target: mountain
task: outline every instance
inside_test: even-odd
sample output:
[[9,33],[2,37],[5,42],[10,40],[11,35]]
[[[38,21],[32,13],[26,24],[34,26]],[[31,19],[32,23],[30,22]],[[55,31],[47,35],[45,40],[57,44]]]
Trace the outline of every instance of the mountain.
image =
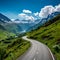
[[[30,20],[22,20],[16,19],[12,22],[10,23],[14,23],[20,26],[22,30],[21,32],[26,31],[26,32],[29,31],[29,28],[33,26],[38,22],[36,21],[37,22],[33,22]],[[32,29],[33,28],[31,28],[31,29]]]
[[15,19],[15,21],[21,21],[19,19]]
[[15,34],[11,32],[9,32],[9,29],[7,32],[7,26],[4,26],[8,23],[7,22],[11,21],[9,18],[4,15],[0,13],[0,41],[7,38],[11,36],[14,36]]
[[60,12],[55,12],[47,16],[47,18],[44,18],[36,20],[34,23],[37,22],[36,24],[28,28],[27,31],[29,30],[30,31],[35,29],[39,27],[50,20],[51,20],[55,17],[60,14]]
[[60,12],[55,12],[53,13],[48,15],[47,20],[51,19],[52,18],[53,18],[59,14],[60,14]]
[[46,18],[38,19],[34,21],[28,20],[22,20],[16,19],[13,21],[12,21],[7,17],[0,13],[0,25],[3,27],[5,27],[3,28],[10,32],[17,33],[15,34],[21,33],[25,31],[25,32],[33,30],[42,25],[46,22],[48,21],[57,15],[60,14],[59,12],[55,12],[53,13],[47,16],[49,17]]
[[11,21],[9,18],[4,15],[0,13],[0,21],[3,22],[7,22]]
[[4,30],[8,32],[11,32],[17,34],[15,33],[20,33],[22,30],[20,26],[20,25],[17,24],[12,22],[9,18],[4,15],[0,13],[0,30],[3,30],[4,32]]
[[33,30],[42,25],[46,22],[54,17],[59,14],[60,14],[60,12],[55,12],[53,13],[47,16],[49,17],[46,18],[38,19],[33,22],[34,21],[28,20],[22,20],[16,19],[12,22],[15,23],[20,26],[22,30],[21,31],[21,32],[26,31],[26,32],[29,31]]
[[48,21],[44,24],[36,29],[31,31],[28,33],[27,34],[29,38],[37,40],[45,44],[50,48],[57,60],[60,60],[60,15],[58,15]]
[[34,25],[34,23],[30,23],[28,20],[28,22],[24,20],[22,21],[18,19],[16,19],[13,21],[12,21],[7,17],[0,13],[0,29],[5,30],[9,32],[16,33],[14,34],[19,34],[24,31],[25,31],[30,27],[33,25]]
[[48,21],[56,16],[60,14],[60,12],[55,12],[53,13],[48,15],[47,18],[44,18],[40,19],[43,21],[40,22],[44,23]]

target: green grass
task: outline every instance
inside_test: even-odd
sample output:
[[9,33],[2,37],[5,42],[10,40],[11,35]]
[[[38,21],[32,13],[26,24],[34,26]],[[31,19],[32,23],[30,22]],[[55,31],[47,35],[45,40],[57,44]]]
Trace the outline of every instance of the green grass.
[[26,52],[26,51],[30,46],[30,42],[22,39],[21,38],[20,36],[15,38],[15,36],[14,38],[15,34],[11,33],[8,32],[0,29],[0,60],[13,60],[11,59],[15,60],[25,52]]
[[[3,60],[13,60],[11,59],[15,60],[25,52],[26,52],[26,50],[30,47],[30,43],[31,42],[27,41],[24,40],[20,38],[22,37],[16,37],[18,38],[12,38],[6,39],[0,42],[0,59]],[[2,53],[4,52],[5,50],[5,53]],[[3,49],[3,52],[2,51]],[[3,54],[4,55],[2,55],[2,54]],[[3,59],[2,57],[3,56]]]
[[0,29],[0,41],[7,38],[11,36],[15,36],[15,34],[4,30]]
[[[56,21],[53,22],[53,23],[51,23],[49,22],[42,26],[42,27],[38,28],[36,30],[34,30],[28,33],[27,34],[29,38],[35,39],[45,44],[50,48],[54,55],[57,60],[60,60],[60,19],[57,20],[55,18],[57,17],[54,18]],[[46,24],[48,24],[47,26]],[[50,23],[50,24],[49,23]]]
[[11,51],[8,56],[5,60],[13,60],[11,59],[15,60],[25,52],[26,52],[26,51],[30,46],[30,42],[26,41],[22,42],[24,43],[18,45],[18,44],[13,47],[10,49],[8,50]]

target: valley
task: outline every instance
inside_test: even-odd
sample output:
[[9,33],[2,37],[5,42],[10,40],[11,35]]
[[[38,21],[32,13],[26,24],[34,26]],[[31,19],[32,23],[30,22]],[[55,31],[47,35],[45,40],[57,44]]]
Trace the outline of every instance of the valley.
[[[16,60],[18,57],[22,56],[27,51],[28,52],[28,55],[30,55],[28,51],[29,47],[32,47],[32,49],[31,49],[32,51],[29,50],[31,52],[34,50],[33,48],[36,48],[35,52],[36,52],[37,49],[36,47],[32,47],[32,45],[34,46],[34,44],[37,46],[38,46],[38,51],[39,53],[41,52],[39,50],[41,50],[39,46],[41,46],[40,43],[42,43],[48,46],[51,50],[54,55],[54,57],[55,59],[60,60],[60,14],[56,12],[56,13],[54,13],[55,14],[55,16],[50,15],[47,18],[41,19],[41,21],[40,20],[36,20],[34,23],[30,21],[30,22],[28,21],[28,23],[26,23],[24,22],[24,23],[22,23],[20,21],[18,21],[19,23],[17,23],[17,20],[16,21],[12,21],[10,19],[5,16],[3,14],[0,14],[0,60]],[[47,52],[47,54],[44,52],[45,54],[43,54],[45,58],[44,59],[46,60],[46,59],[51,59],[52,60],[51,54],[49,52]],[[36,41],[32,42],[32,44],[31,44],[31,41],[33,41],[33,40],[30,40],[28,39],[28,40],[26,40],[27,38],[22,38],[23,36],[27,35],[28,38],[36,40],[39,41],[38,44],[36,44],[37,42],[36,43],[34,43]],[[42,59],[42,57],[38,57],[42,55],[42,53],[38,55],[35,55],[35,53],[33,54],[33,57],[35,56],[36,57],[36,59]],[[43,45],[43,47],[41,47],[41,48],[44,48],[42,49],[43,50],[43,49],[47,51],[50,51]],[[31,54],[31,58],[29,56],[30,60],[33,59]],[[27,54],[26,53],[24,57],[27,56]],[[45,57],[45,54],[46,54],[46,57]],[[47,55],[50,55],[47,57]],[[28,58],[25,58],[25,59],[28,59]],[[24,19],[23,21],[25,21]],[[35,23],[36,21],[37,23]],[[20,58],[18,60],[21,59]],[[2,52],[4,52],[2,53]],[[24,58],[23,59],[24,60]],[[34,44],[33,44],[34,43]],[[39,45],[39,46],[38,46]],[[33,49],[33,50],[32,50]],[[36,57],[37,56],[37,57]],[[46,59],[45,58],[46,58]]]
[[30,46],[31,45],[29,41],[26,41],[21,38],[21,34],[19,37],[18,35],[20,34],[21,30],[21,28],[18,24],[14,23],[7,23],[12,21],[11,20],[5,16],[1,14],[0,15],[0,60],[15,60],[25,52],[26,52],[26,49],[27,51]]

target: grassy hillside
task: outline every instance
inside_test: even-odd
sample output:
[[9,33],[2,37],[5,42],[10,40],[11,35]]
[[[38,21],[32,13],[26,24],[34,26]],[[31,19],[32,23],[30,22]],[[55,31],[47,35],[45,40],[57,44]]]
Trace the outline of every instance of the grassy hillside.
[[[16,33],[18,36],[22,30],[21,26],[19,24],[11,23],[6,23],[11,20],[5,16],[1,14],[0,15],[0,60],[15,60],[27,50],[30,46],[30,42],[25,40],[24,40],[20,37],[21,35],[18,37],[16,37]],[[23,35],[23,34],[22,33],[22,35]]]
[[27,50],[30,46],[30,42],[28,41],[26,41],[20,38],[21,37],[13,38],[15,37],[11,37],[0,41],[0,60],[15,60]]
[[[10,25],[11,27],[8,27],[6,26],[6,28],[2,26],[0,26],[0,60],[15,60],[21,55],[30,47],[30,42],[29,41],[25,41],[25,40],[21,39],[21,37],[20,37],[21,35],[19,37],[15,37],[15,34],[13,32],[11,32],[10,28],[14,30],[14,28],[11,28],[12,27],[12,25]],[[9,30],[5,30],[9,28]],[[10,31],[9,30],[10,30]]]
[[15,36],[15,34],[4,30],[0,29],[0,41],[7,38],[11,36]]
[[22,30],[21,26],[19,24],[11,23],[6,23],[4,24],[1,25],[8,31],[16,34],[19,34]]
[[42,26],[37,28],[36,30],[32,30],[31,32],[27,33],[28,37],[34,39],[35,39],[45,44],[50,48],[54,55],[57,60],[60,60],[60,15],[57,16],[50,20]]
[[9,38],[11,36],[15,36],[15,34],[6,30],[4,26],[0,25],[0,41],[4,39]]

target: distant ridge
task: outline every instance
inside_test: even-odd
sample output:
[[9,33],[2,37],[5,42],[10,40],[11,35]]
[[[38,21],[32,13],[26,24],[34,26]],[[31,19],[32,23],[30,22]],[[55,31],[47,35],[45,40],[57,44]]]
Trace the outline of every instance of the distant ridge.
[[4,15],[0,13],[0,21],[8,22],[11,21],[9,18]]

